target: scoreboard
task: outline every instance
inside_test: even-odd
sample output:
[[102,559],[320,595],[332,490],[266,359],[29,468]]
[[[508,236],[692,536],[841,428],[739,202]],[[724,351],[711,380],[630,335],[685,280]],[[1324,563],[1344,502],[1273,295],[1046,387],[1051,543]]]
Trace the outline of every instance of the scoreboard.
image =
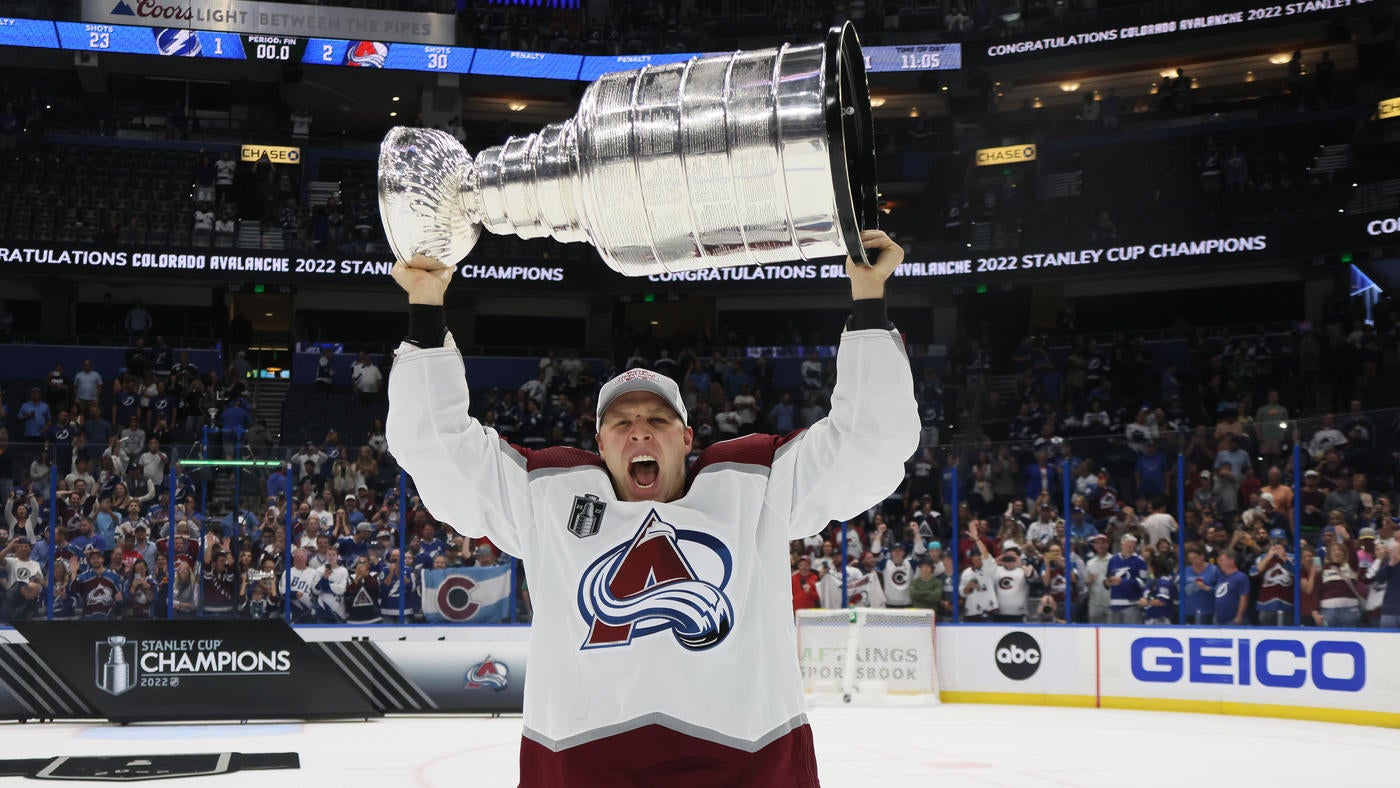
[[867,72],[907,72],[957,70],[961,68],[961,45],[955,44],[926,44],[865,47],[864,51]]
[[[610,56],[587,56],[527,51],[500,50],[366,40],[329,39],[75,22],[59,22],[0,17],[0,45],[155,56],[293,63],[328,66],[550,79],[592,81],[606,73],[685,61],[706,53],[671,53]],[[962,67],[960,44],[925,44],[865,48],[867,70],[873,72],[952,70]]]

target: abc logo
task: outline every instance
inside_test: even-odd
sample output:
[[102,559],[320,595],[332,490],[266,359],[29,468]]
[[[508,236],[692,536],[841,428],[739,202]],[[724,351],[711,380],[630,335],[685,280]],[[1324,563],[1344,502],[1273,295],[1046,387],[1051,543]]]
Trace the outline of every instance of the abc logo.
[[1011,632],[1002,638],[998,643],[995,650],[995,662],[1001,673],[1011,680],[1019,681],[1027,679],[1036,673],[1043,658],[1038,642],[1028,634],[1023,632]]

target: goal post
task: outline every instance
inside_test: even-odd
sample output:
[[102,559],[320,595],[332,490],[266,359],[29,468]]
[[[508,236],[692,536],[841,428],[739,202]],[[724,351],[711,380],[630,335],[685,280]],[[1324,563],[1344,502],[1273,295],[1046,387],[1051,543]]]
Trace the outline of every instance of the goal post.
[[797,645],[805,695],[813,704],[846,703],[866,705],[933,705],[940,701],[934,646],[935,626],[933,610],[853,608],[829,610],[823,609],[800,610],[797,614]]

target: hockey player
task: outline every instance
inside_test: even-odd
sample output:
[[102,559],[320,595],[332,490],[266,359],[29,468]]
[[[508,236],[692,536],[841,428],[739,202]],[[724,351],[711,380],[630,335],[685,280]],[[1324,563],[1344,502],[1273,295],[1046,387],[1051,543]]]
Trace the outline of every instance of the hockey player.
[[444,325],[443,294],[455,271],[426,258],[397,263],[392,274],[410,297],[410,336],[399,349],[390,382],[388,441],[394,455],[412,476],[429,511],[470,538],[485,536],[506,553],[549,570],[530,577],[534,611],[520,763],[523,788],[691,784],[703,773],[707,785],[816,787],[816,763],[802,698],[789,585],[789,540],[804,539],[833,520],[845,521],[883,500],[902,481],[904,461],[916,448],[920,427],[907,355],[884,313],[884,284],[904,254],[883,232],[865,231],[861,240],[879,259],[869,267],[846,262],[855,304],[840,345],[831,413],[803,432],[781,437],[757,434],[714,444],[686,469],[694,438],[678,388],[669,377],[631,368],[603,386],[597,404],[597,454],[563,446],[532,451],[510,445],[468,413],[469,395],[461,357]]

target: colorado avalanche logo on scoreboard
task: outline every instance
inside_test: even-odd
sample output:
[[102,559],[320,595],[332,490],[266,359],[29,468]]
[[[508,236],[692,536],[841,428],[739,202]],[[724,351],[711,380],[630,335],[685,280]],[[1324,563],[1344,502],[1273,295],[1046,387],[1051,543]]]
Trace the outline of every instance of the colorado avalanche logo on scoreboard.
[[581,580],[578,593],[579,611],[591,630],[581,649],[626,646],[634,639],[669,630],[680,645],[689,650],[705,650],[722,642],[734,626],[734,608],[724,590],[732,574],[732,560],[729,550],[717,537],[696,531],[679,529],[663,521],[653,509],[632,539],[607,551],[588,567]]
[[480,689],[488,689],[498,692],[505,690],[509,685],[508,668],[504,663],[494,660],[489,654],[483,661],[470,667],[467,672],[465,688],[469,690]]
[[183,29],[167,29],[158,29],[155,34],[157,49],[161,55],[168,56],[196,57],[201,54],[201,44],[195,31]]
[[383,68],[387,59],[389,50],[387,44],[373,41],[359,41],[348,47],[346,53],[346,65],[360,67]]

